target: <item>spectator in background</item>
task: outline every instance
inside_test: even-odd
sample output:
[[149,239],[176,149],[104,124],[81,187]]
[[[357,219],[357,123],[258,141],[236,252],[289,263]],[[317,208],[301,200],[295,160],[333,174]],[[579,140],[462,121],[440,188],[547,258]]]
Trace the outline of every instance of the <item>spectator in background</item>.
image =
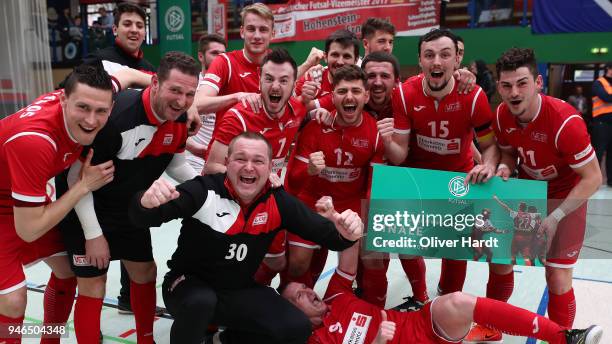
[[598,160],[601,162],[605,154],[606,156],[605,172],[607,176],[607,185],[612,187],[612,156],[608,156],[612,142],[612,62],[607,62],[604,75],[594,81],[592,88],[592,96],[593,138],[593,142],[596,152]]
[[99,15],[98,20],[99,25],[100,23],[100,27],[106,30],[111,30],[114,22],[114,18],[112,14],[107,12],[106,8],[102,7],[100,7],[98,11]]
[[586,114],[588,110],[586,96],[585,98],[583,94],[583,90],[582,86],[576,86],[575,89],[575,93],[569,96],[567,101],[575,108],[579,111],[584,115]]
[[493,76],[491,72],[487,67],[486,63],[482,60],[476,60],[471,62],[469,69],[476,77],[476,82],[483,90],[486,94],[489,101],[490,102],[495,93],[495,82]]
[[81,17],[80,15],[76,15],[72,23],[69,28],[69,34],[71,41],[77,42],[81,42],[83,37],[82,22]]

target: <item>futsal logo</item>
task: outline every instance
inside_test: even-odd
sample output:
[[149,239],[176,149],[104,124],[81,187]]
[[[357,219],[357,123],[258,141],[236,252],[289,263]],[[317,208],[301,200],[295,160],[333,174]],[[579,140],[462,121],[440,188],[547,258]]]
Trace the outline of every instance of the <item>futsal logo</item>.
[[453,196],[458,197],[462,197],[468,194],[469,190],[469,184],[465,185],[465,178],[461,176],[456,176],[451,179],[448,184],[449,191]]

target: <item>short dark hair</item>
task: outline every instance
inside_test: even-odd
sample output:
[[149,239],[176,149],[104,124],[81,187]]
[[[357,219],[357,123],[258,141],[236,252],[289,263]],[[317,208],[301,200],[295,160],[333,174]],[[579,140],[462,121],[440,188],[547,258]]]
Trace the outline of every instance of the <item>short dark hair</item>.
[[270,53],[265,56],[261,64],[262,68],[267,62],[271,62],[276,64],[280,64],[289,63],[292,67],[294,72],[293,75],[295,81],[297,78],[297,65],[295,61],[291,56],[286,49],[282,48],[273,48]]
[[157,76],[160,83],[167,79],[172,69],[177,69],[183,73],[197,77],[199,77],[200,69],[199,65],[193,57],[182,52],[176,51],[170,51],[163,56],[160,62],[160,65],[158,69]]
[[400,66],[398,61],[396,57],[389,53],[382,51],[379,51],[368,54],[362,61],[361,66],[365,73],[366,65],[370,62],[389,62],[393,66],[393,70],[395,79],[400,78]]
[[513,47],[504,52],[496,62],[496,71],[499,79],[501,71],[513,71],[521,67],[527,67],[535,79],[538,75],[535,54],[533,50],[529,48],[521,48]]
[[375,34],[376,31],[382,31],[390,34],[395,36],[396,32],[394,25],[386,19],[380,18],[371,17],[364,22],[361,27],[361,35],[362,39],[368,39]]
[[96,63],[92,64],[81,64],[74,69],[67,78],[64,84],[64,92],[66,96],[69,96],[75,89],[78,83],[87,85],[93,88],[112,91],[113,89],[111,78],[107,72],[103,68],[101,63]]
[[334,89],[341,81],[348,81],[361,80],[365,88],[367,88],[367,80],[365,72],[359,67],[355,65],[344,65],[336,70],[333,77],[333,85]]
[[354,51],[355,59],[357,59],[359,55],[360,46],[359,41],[354,33],[348,30],[344,29],[340,29],[332,33],[326,38],[325,45],[325,53],[328,53],[332,43],[336,43],[340,44],[343,48],[350,47],[352,44]]
[[453,41],[455,49],[455,53],[459,52],[458,51],[457,41],[458,42],[457,36],[448,29],[442,29],[436,28],[427,33],[419,38],[418,49],[418,55],[420,56],[422,44],[425,42],[428,42],[436,40],[442,37],[448,37]]
[[120,3],[116,9],[116,13],[114,16],[114,25],[118,27],[122,14],[127,13],[135,13],[141,17],[144,23],[145,21],[146,23],[146,14],[144,10],[139,6],[135,4],[129,3]]
[[240,139],[247,139],[266,142],[267,150],[269,160],[271,161],[272,157],[272,147],[268,140],[259,132],[246,131],[239,134],[233,138],[230,142],[228,146],[228,150],[227,154],[228,158],[232,153],[235,142]]
[[209,44],[212,42],[216,42],[223,45],[223,46],[227,47],[227,44],[224,38],[220,35],[216,33],[212,33],[210,34],[206,34],[201,36],[199,40],[198,51],[204,53],[208,50]]

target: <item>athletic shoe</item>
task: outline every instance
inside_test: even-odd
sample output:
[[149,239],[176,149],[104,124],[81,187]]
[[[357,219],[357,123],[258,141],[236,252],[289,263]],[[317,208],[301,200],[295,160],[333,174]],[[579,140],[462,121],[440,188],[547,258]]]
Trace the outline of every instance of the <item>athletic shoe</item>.
[[567,344],[596,344],[600,341],[603,334],[603,330],[601,326],[593,325],[586,329],[579,329],[565,330],[565,335]]
[[416,311],[420,309],[424,306],[424,302],[419,301],[414,298],[414,296],[408,296],[410,297],[406,297],[402,298],[406,301],[399,305],[393,308],[392,309],[396,311],[405,312],[411,312]]
[[465,344],[494,344],[503,343],[502,334],[500,331],[486,327],[481,325],[475,324],[467,335],[462,342]]
[[[129,315],[133,314],[132,307],[131,309],[131,304],[129,301],[127,302],[121,298],[119,296],[117,305],[118,313],[121,314],[125,315]],[[160,307],[156,306],[155,312],[155,316],[163,316],[166,312],[165,308]]]

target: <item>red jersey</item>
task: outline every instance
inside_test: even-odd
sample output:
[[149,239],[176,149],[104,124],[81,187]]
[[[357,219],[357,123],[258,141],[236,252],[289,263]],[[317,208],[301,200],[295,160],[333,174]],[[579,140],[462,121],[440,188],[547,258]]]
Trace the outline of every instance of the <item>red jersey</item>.
[[63,89],[39,97],[30,105],[7,117],[0,121],[0,215],[13,215],[13,206],[26,207],[35,207],[50,203],[46,188],[49,180],[71,165],[80,155],[82,147],[68,132],[63,111],[59,99]]
[[504,102],[498,106],[494,126],[500,148],[515,148],[520,156],[519,178],[542,180],[548,181],[548,199],[564,199],[574,186],[579,182],[580,177],[572,168],[578,168],[590,162],[596,156],[593,148],[584,122],[578,111],[564,101],[544,95],[539,95],[540,107],[536,115],[528,125],[524,128],[518,124],[515,116],[509,111]]
[[[333,112],[334,120],[331,127],[312,121],[304,128],[297,143],[295,159],[295,169],[289,172],[291,180],[298,179],[302,180],[303,186],[298,196],[308,204],[313,204],[321,197],[326,195],[332,197],[335,203],[340,203],[344,200],[349,201],[355,201],[366,197],[367,185],[371,163],[383,163],[384,149],[383,144],[377,129],[376,120],[368,113],[364,111],[362,122],[358,126],[344,127],[334,126],[337,114]],[[325,157],[326,167],[316,176],[308,176],[306,170],[310,154],[321,150]]]
[[[381,308],[366,302],[356,297],[352,290],[353,277],[337,269],[330,281],[325,294],[324,300],[329,307],[329,311],[323,319],[323,324],[315,330],[309,339],[308,344],[340,344],[344,343],[365,344],[372,343],[377,334],[382,320],[381,315]],[[393,339],[387,344],[412,343],[448,343],[437,336],[433,330],[430,308],[430,304],[426,304],[424,308],[416,312],[399,312],[391,310],[386,310],[388,321],[396,322],[396,331]]]
[[[260,65],[254,62],[250,61],[243,50],[235,50],[230,52],[224,53],[215,58],[208,69],[201,84],[210,86],[216,90],[219,96],[242,92],[259,93],[260,73]],[[220,123],[221,118],[232,106],[218,110],[216,114],[216,124]]]
[[395,90],[392,99],[396,133],[410,134],[409,153],[403,165],[409,167],[462,172],[469,172],[474,165],[471,148],[474,132],[480,141],[489,138],[493,133],[491,126],[492,116],[487,98],[481,88],[477,86],[467,95],[459,94],[457,90],[457,82],[451,92],[439,101],[425,93],[425,79],[422,75],[409,79]]
[[[324,108],[330,111],[336,110],[332,101],[333,86],[330,80],[331,78],[328,67],[325,67],[322,74],[320,87],[317,91],[314,102],[315,102],[316,108]],[[312,80],[311,74],[307,73],[299,79],[296,83],[295,91],[298,96],[302,94],[302,90],[303,84],[307,81]]]
[[273,118],[269,116],[263,107],[259,112],[255,113],[249,107],[245,108],[242,104],[238,104],[229,110],[214,131],[209,150],[215,140],[223,144],[228,145],[233,138],[242,132],[248,131],[259,132],[265,137],[272,146],[273,151],[272,168],[273,172],[280,174],[280,172],[283,167],[292,142],[306,113],[305,107],[301,103],[291,96],[285,109],[285,113],[279,118]]

